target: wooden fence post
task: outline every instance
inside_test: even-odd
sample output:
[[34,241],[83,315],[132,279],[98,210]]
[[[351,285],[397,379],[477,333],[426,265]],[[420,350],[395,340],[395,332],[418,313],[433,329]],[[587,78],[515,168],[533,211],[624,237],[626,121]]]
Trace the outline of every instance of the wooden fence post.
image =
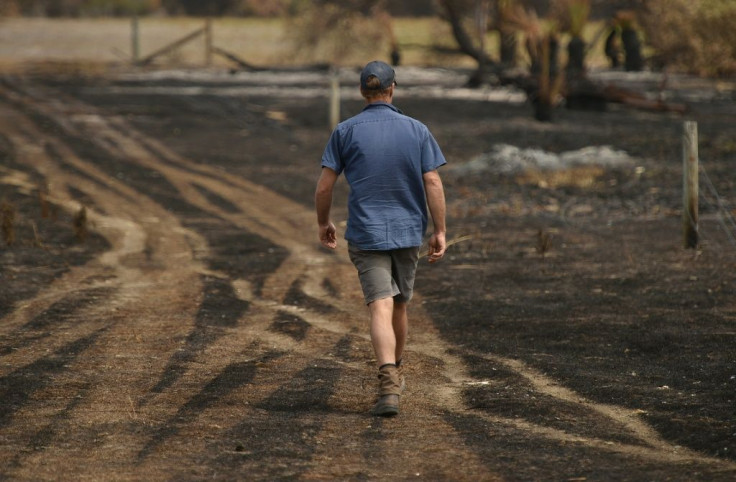
[[134,15],[131,22],[131,41],[132,63],[137,64],[139,59],[140,53],[139,30],[139,19],[138,15]]
[[210,66],[212,62],[213,42],[212,33],[212,21],[209,17],[206,19],[205,34],[205,61],[207,66]]
[[335,128],[339,122],[340,118],[340,93],[339,70],[334,67],[330,69],[330,91],[329,120],[331,129]]
[[698,142],[697,123],[693,121],[685,121],[683,127],[683,217],[682,215],[684,243],[685,248],[696,248],[698,244],[698,200],[699,196],[698,173],[699,162],[698,157]]

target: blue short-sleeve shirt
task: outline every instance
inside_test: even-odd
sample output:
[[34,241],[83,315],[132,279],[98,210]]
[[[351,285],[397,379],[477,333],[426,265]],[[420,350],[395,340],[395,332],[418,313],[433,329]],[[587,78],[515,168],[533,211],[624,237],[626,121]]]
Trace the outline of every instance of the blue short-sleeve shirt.
[[349,213],[345,239],[359,248],[366,250],[387,250],[420,246],[428,223],[426,197],[423,180],[423,174],[444,165],[446,161],[436,141],[424,124],[403,114],[393,105],[382,102],[368,104],[361,113],[339,124],[331,135],[322,158],[322,167],[330,168],[338,174],[344,173],[350,188],[348,207]]

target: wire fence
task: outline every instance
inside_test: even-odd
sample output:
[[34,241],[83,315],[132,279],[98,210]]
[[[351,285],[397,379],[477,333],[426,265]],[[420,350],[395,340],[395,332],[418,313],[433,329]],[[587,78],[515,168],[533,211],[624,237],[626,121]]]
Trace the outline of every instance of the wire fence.
[[[707,172],[702,162],[699,165],[699,171],[701,175],[705,189],[701,189],[699,197],[707,207],[715,213],[715,217],[727,241],[732,247],[736,248],[736,221],[734,218],[734,209],[723,196],[719,194],[715,186]],[[718,241],[718,236],[709,230],[703,235],[703,218],[698,226],[699,236],[704,238],[722,248],[722,243]]]

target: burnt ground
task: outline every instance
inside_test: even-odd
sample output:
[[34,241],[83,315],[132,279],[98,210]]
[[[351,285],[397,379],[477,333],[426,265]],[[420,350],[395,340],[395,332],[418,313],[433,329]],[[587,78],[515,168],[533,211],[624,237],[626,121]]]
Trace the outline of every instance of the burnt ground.
[[[736,247],[721,224],[734,210],[719,211],[712,195],[701,200],[699,249],[681,247],[681,131],[684,119],[699,121],[701,159],[715,190],[725,202],[735,196],[734,92],[695,98],[671,86],[673,99],[688,102],[688,114],[655,113],[614,105],[605,112],[556,111],[554,124],[534,122],[528,104],[472,99],[397,95],[396,104],[431,127],[450,163],[442,171],[447,191],[450,238],[459,239],[439,266],[420,266],[406,365],[407,386],[399,417],[383,420],[366,414],[374,400],[374,365],[359,288],[343,244],[335,254],[319,249],[311,203],[321,153],[328,136],[325,93],[296,95],[303,85],[274,87],[269,80],[236,77],[226,82],[154,74],[88,76],[41,73],[5,77],[0,88],[0,198],[15,212],[13,245],[0,247],[0,479],[200,479],[656,480],[733,480],[736,474]],[[615,168],[590,166],[506,176],[492,170],[470,173],[458,167],[501,143],[559,153],[602,144],[627,152],[636,162]],[[342,182],[335,200],[335,220],[344,221],[346,188]],[[344,116],[360,111],[361,102],[351,96],[342,102]],[[88,219],[74,224],[83,206]]]

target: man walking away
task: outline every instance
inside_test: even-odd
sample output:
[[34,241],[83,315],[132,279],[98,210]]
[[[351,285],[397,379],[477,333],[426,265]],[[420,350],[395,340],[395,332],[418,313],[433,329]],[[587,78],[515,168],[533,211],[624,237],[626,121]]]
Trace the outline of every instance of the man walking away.
[[350,258],[357,270],[366,303],[370,312],[370,334],[378,365],[379,398],[371,413],[380,416],[391,416],[399,413],[399,398],[403,388],[398,371],[400,367],[408,331],[407,305],[412,296],[420,245],[428,225],[427,206],[433,222],[433,232],[429,240],[428,261],[433,264],[444,256],[446,248],[445,199],[442,181],[437,171],[446,161],[435,139],[424,124],[403,114],[392,104],[396,83],[394,70],[384,62],[374,61],[366,65],[360,75],[360,91],[366,103],[362,112],[338,125],[329,139],[321,161],[322,169],[315,195],[315,199],[320,241],[325,247],[333,249],[337,246],[335,225],[330,220],[333,188],[339,175],[343,172],[350,187],[347,228],[345,234]]

